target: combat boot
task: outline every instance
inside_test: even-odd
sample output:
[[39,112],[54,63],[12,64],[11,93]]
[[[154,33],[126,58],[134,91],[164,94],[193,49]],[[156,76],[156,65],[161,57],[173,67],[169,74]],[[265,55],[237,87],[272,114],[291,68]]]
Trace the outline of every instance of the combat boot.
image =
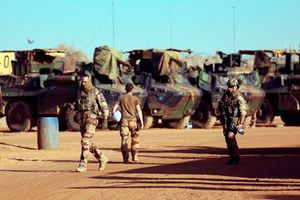
[[87,171],[87,167],[86,164],[82,163],[81,162],[76,170],[76,172],[82,172],[80,173],[85,172]]
[[97,169],[101,171],[105,169],[106,165],[107,164],[109,160],[107,156],[106,158],[106,156],[102,154],[99,160],[98,159],[99,163],[99,168]]

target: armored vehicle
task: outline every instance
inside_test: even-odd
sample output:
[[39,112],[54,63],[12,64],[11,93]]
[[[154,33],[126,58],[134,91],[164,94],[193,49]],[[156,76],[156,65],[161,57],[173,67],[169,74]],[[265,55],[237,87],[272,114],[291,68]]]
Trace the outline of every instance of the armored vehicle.
[[262,87],[266,94],[263,102],[257,113],[257,123],[259,123],[267,125],[272,123],[275,116],[280,116],[283,121],[286,125],[300,125],[299,116],[300,118],[300,55],[300,51],[288,50],[241,50],[240,54],[251,55],[254,57],[254,68],[259,74]]
[[148,91],[148,96],[143,110],[144,116],[144,124],[146,129],[156,125],[160,122],[164,126],[172,128],[184,128],[188,125],[191,116],[198,105],[201,96],[201,92],[190,84],[187,79],[183,77],[182,72],[185,63],[183,61],[180,54],[180,50],[172,49],[161,50],[159,49],[147,49],[143,50],[132,50],[125,53],[129,53],[128,59],[130,64],[134,67],[134,74],[132,77],[133,82]]
[[65,113],[66,109],[66,104],[69,102],[73,102],[76,96],[77,84],[76,77],[73,73],[64,73],[64,62],[65,54],[63,51],[52,49],[32,49],[34,50],[18,51],[0,51],[0,83],[2,90],[2,101],[1,106],[2,110],[1,117],[5,116],[7,124],[10,130],[15,131],[28,131],[37,124],[37,118],[40,116],[58,116],[60,128],[62,130],[66,129]]
[[[103,94],[110,108],[115,104],[119,96],[126,93],[125,88],[126,83],[133,83],[128,73],[132,66],[121,57],[123,56],[122,52],[108,46],[101,46],[95,48],[93,59],[93,63],[81,63],[79,66],[78,76],[85,74],[90,76],[93,82],[93,85],[99,89]],[[74,130],[79,130],[80,125],[79,124],[80,120],[79,113],[71,108],[68,108],[67,113],[67,121],[69,129]],[[147,96],[147,92],[143,89],[137,86],[135,86],[133,91],[133,95],[139,97],[142,103],[141,107],[143,107]],[[118,124],[111,119],[109,119],[108,124],[110,129],[115,129]],[[102,124],[100,118],[99,120],[99,124]]]
[[246,128],[250,123],[252,114],[259,108],[264,96],[264,92],[260,88],[260,84],[258,74],[254,72],[247,63],[247,60],[242,59],[240,54],[231,54],[227,55],[222,52],[217,52],[216,56],[212,56],[201,60],[204,62],[191,66],[187,58],[187,63],[186,75],[192,84],[198,87],[203,93],[200,105],[192,116],[192,122],[194,127],[203,128],[210,128],[214,126],[217,120],[215,113],[217,106],[218,99],[220,99],[222,95],[227,89],[227,81],[233,77],[238,78],[240,85],[239,91],[248,103],[247,117],[245,123]]

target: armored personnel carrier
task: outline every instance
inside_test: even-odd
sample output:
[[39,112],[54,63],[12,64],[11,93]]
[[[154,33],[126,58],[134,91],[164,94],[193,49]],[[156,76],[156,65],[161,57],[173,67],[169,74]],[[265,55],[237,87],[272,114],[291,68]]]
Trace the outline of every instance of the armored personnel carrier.
[[247,117],[245,123],[246,128],[250,123],[252,114],[259,108],[264,96],[264,92],[260,88],[260,84],[258,74],[254,72],[247,60],[243,59],[240,54],[231,54],[227,55],[222,52],[217,52],[216,56],[207,57],[204,59],[200,59],[204,62],[191,65],[186,58],[188,65],[187,63],[186,75],[192,84],[200,89],[203,93],[200,105],[192,116],[192,122],[194,127],[203,128],[210,128],[214,126],[217,121],[215,113],[217,106],[218,99],[220,99],[222,95],[227,89],[227,81],[233,77],[238,78],[240,85],[239,91],[248,103]]
[[257,123],[259,123],[267,125],[272,123],[275,116],[280,116],[283,121],[286,125],[300,125],[299,116],[300,118],[300,52],[292,50],[241,50],[240,54],[251,55],[254,57],[254,68],[259,74],[262,87],[266,94],[263,102],[257,113]]
[[158,49],[145,49],[143,50],[132,50],[125,53],[129,53],[128,59],[129,63],[134,67],[134,73],[132,77],[133,82],[148,91],[148,96],[143,110],[144,116],[144,122],[145,128],[150,128],[157,125],[160,122],[164,127],[177,128],[181,129],[187,126],[196,107],[198,106],[201,95],[201,91],[191,85],[186,78],[183,77],[182,71],[185,65],[180,54],[181,50],[171,49],[162,50]]
[[[126,93],[125,88],[126,83],[133,83],[130,76],[128,74],[132,66],[121,57],[123,56],[122,52],[108,46],[101,46],[95,48],[93,59],[93,63],[81,63],[79,66],[78,76],[85,74],[91,77],[94,86],[98,88],[103,94],[110,108],[115,104],[119,96]],[[69,129],[74,130],[79,130],[80,126],[80,117],[79,113],[71,108],[68,108],[67,113],[67,122]],[[142,103],[141,107],[143,107],[147,96],[147,92],[143,89],[137,86],[135,86],[133,91],[133,95],[139,97]],[[111,119],[109,119],[108,124],[110,129],[115,129],[118,124]],[[99,119],[99,124],[102,124],[101,121],[103,119]]]
[[64,70],[64,64],[65,52],[54,49],[32,49],[34,50],[20,51],[0,51],[0,83],[2,90],[2,99],[1,106],[2,110],[1,117],[6,117],[7,124],[10,130],[15,131],[28,131],[37,124],[37,118],[40,116],[58,116],[59,122],[60,130],[64,130],[67,128],[65,118],[66,104],[73,101],[76,96],[77,86],[78,86],[76,78],[73,73],[66,73]]

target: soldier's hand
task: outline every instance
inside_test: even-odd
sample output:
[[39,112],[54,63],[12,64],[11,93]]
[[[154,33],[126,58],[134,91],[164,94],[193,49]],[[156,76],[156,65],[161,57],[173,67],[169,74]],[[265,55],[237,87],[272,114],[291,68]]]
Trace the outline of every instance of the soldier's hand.
[[70,109],[74,110],[75,108],[73,104],[72,103],[68,103],[67,105]]
[[106,130],[107,128],[108,130],[108,123],[107,119],[103,119],[102,124],[102,129]]

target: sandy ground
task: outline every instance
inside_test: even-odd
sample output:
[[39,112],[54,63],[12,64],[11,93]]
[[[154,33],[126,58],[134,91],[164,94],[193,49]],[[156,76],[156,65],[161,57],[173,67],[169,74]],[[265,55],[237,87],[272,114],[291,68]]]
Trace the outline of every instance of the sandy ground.
[[171,199],[236,199],[300,199],[300,127],[285,127],[280,125],[273,127],[260,127],[253,129],[248,129],[245,136],[238,136],[241,156],[241,165],[233,166],[224,165],[228,158],[224,140],[220,127],[209,130],[195,129],[174,130],[170,129],[160,129],[142,130],[140,138],[141,142],[140,163],[136,164],[123,164],[121,154],[119,150],[120,140],[118,131],[98,131],[93,140],[102,148],[104,153],[110,158],[110,162],[104,171],[97,171],[98,164],[91,155],[87,173],[76,173],[80,151],[80,136],[78,132],[63,132],[59,133],[60,143],[59,150],[37,150],[37,135],[36,131],[25,133],[9,133],[2,122],[0,137],[0,200],[12,199],[51,200],[70,199],[75,200],[92,199]]

